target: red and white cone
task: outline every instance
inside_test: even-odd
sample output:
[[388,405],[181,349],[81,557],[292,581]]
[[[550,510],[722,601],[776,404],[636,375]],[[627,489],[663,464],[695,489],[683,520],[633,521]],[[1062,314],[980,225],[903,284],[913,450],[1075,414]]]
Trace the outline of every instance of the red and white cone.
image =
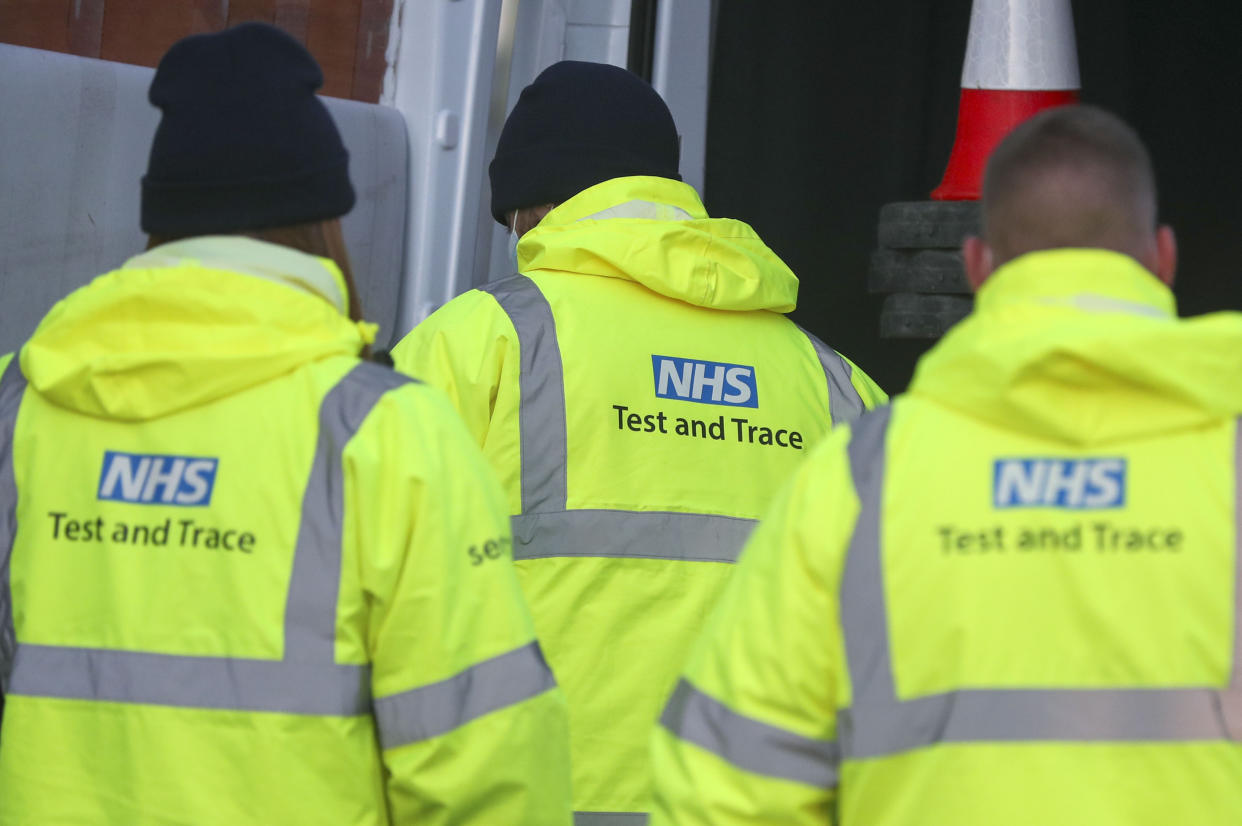
[[1077,101],[1080,83],[1070,0],[974,0],[962,77],[962,86],[955,143],[941,184],[930,194],[933,201],[978,200],[987,157],[1004,136],[1022,121],[1044,109]]

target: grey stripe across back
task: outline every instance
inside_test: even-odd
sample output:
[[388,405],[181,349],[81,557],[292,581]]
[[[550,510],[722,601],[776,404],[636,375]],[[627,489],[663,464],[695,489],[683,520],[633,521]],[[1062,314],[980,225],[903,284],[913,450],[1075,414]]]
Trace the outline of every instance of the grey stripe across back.
[[[335,664],[335,623],[342,552],[343,484],[342,454],[346,445],[383,394],[411,380],[365,362],[354,367],[325,397],[320,405],[318,442],[304,498],[286,609],[284,657],[279,661],[242,658],[174,655],[104,649],[18,644],[13,661],[10,690],[12,694],[207,708],[349,716],[367,713],[371,707],[369,666]],[[0,384],[0,421],[10,422],[1,431],[11,434],[13,415],[6,417],[13,379],[8,372]],[[0,481],[0,512],[8,514],[7,524],[12,525],[16,499],[15,488]],[[11,453],[0,444],[0,479],[12,479]],[[10,598],[6,564],[2,595],[6,606]],[[0,549],[11,547],[12,536],[0,538]]]
[[904,699],[897,696],[889,634],[889,612],[885,597],[880,538],[887,454],[886,439],[892,409],[886,406],[866,414],[854,423],[848,453],[860,510],[848,550],[840,586],[841,619],[853,704],[837,712],[837,741],[819,740],[781,730],[727,708],[683,680],[660,722],[670,731],[749,771],[817,785],[835,785],[839,761],[892,756],[945,742],[1094,742],[1137,743],[1210,742],[1242,739],[1242,541],[1242,419],[1235,427],[1236,532],[1233,660],[1229,685],[1174,688],[1020,688],[966,689]]
[[[754,520],[709,514],[607,510],[567,510],[567,427],[563,361],[551,306],[535,282],[524,275],[514,275],[480,288],[493,296],[513,324],[520,347],[519,414],[522,513],[513,519],[515,559],[562,557],[623,557],[695,561],[734,562],[754,526]],[[852,370],[848,362],[814,336],[802,330],[812,344],[825,374],[833,423],[850,420],[865,410],[862,400],[850,381]]]
[[[838,725],[842,755],[847,759],[892,755],[941,742],[1004,742],[1049,741],[1106,742],[1210,741],[1228,739],[1221,700],[1238,690],[1236,683],[1225,692],[1210,686],[1178,688],[1015,688],[967,689],[903,700],[897,699],[891,652],[881,557],[880,530],[890,408],[886,406],[857,420],[849,449],[851,469],[862,507],[847,556],[841,586],[841,615],[853,695],[852,707],[840,711]],[[1242,568],[1242,544],[1235,550],[1236,568]],[[1240,643],[1234,638],[1235,676]],[[1235,458],[1235,474],[1242,470],[1242,463]]]

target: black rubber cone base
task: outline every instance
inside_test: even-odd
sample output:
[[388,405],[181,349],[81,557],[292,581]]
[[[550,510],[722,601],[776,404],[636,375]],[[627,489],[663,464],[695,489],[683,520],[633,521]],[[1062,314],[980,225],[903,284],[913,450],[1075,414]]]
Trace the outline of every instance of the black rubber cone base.
[[939,338],[951,327],[971,312],[973,304],[972,298],[961,296],[898,293],[885,298],[881,312],[881,336],[887,338]]
[[871,292],[889,294],[881,308],[880,331],[883,338],[937,338],[971,311],[973,299],[964,274],[960,246],[967,236],[979,233],[980,218],[979,203],[974,201],[891,202],[880,209],[877,235],[881,247],[872,256],[868,281]]
[[963,294],[971,292],[965,277],[961,254],[957,251],[943,250],[901,250],[881,249],[874,252],[871,259],[868,284],[871,292],[878,293],[905,292]]
[[878,239],[881,247],[893,249],[958,249],[965,236],[979,233],[979,204],[975,201],[927,201],[923,202],[898,202],[884,205],[879,212]]

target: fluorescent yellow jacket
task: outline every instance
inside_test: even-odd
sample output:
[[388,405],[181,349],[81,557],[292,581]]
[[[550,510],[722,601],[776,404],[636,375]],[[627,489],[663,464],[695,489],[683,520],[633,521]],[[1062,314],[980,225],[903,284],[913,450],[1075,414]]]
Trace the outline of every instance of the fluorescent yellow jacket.
[[520,274],[457,297],[419,326],[393,351],[397,367],[446,390],[501,478],[514,519],[515,559],[541,641],[569,702],[577,824],[641,823],[650,804],[646,739],[704,616],[728,576],[737,553],[774,491],[835,420],[846,420],[885,397],[862,372],[784,317],[796,301],[797,278],[748,226],[738,221],[708,218],[692,187],[666,179],[630,176],[593,186],[555,208],[518,242]]
[[98,279],[53,307],[19,355],[0,359],[0,683],[6,698],[0,734],[0,824],[265,824],[530,824],[569,824],[568,748],[564,703],[541,656],[511,565],[504,499],[482,457],[439,392],[355,357],[373,329],[343,316],[345,285],[331,262],[244,238],[204,238],[163,245]]
[[1170,292],[1129,257],[1098,250],[1059,250],[1024,256],[998,270],[979,292],[975,311],[922,359],[908,394],[833,434],[799,471],[756,532],[653,737],[657,826],[755,824],[1094,826],[1224,825],[1242,822],[1242,621],[1239,599],[1239,414],[1242,410],[1242,316],[1230,313],[1180,321]]

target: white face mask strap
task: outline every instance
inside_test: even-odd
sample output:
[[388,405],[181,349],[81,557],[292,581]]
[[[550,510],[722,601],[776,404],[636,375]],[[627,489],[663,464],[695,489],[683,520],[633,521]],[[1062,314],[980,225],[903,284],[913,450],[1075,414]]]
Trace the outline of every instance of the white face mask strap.
[[517,248],[519,237],[516,231],[516,226],[517,214],[515,210],[508,226],[508,242],[510,257],[510,263],[515,273],[520,272],[517,259]]

